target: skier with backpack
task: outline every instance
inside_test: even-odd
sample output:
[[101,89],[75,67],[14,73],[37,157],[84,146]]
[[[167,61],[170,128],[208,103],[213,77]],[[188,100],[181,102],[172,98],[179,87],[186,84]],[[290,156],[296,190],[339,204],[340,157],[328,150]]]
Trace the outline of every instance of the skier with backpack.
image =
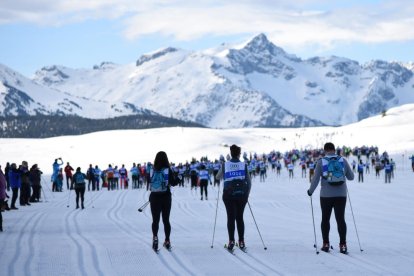
[[80,208],[79,207],[79,198],[81,198],[81,208],[84,209],[84,197],[86,186],[85,179],[86,181],[87,177],[83,172],[82,174],[81,169],[79,166],[76,170],[75,174],[73,175],[73,179],[75,187],[76,197],[76,209]]
[[170,167],[170,164],[166,153],[160,150],[156,155],[150,177],[150,182],[149,184],[151,193],[150,194],[149,199],[152,217],[152,224],[153,242],[152,246],[154,251],[158,252],[158,232],[160,219],[161,215],[164,226],[165,240],[163,245],[167,250],[171,250],[170,235],[171,231],[171,227],[169,219],[170,215],[172,198],[170,187],[178,185],[178,181]]
[[251,187],[251,181],[249,175],[247,166],[244,162],[240,161],[241,148],[236,145],[230,146],[231,159],[225,162],[216,177],[220,179],[224,177],[223,196],[222,198],[226,208],[227,218],[227,226],[229,241],[227,248],[230,252],[234,250],[235,242],[235,224],[237,221],[237,228],[239,241],[238,245],[240,249],[244,250],[246,249],[244,237],[245,228],[243,216],[244,210],[247,203]]
[[203,200],[203,190],[204,192],[206,201],[208,198],[208,193],[207,191],[208,187],[208,183],[210,179],[210,184],[211,182],[208,171],[207,171],[205,166],[203,163],[200,167],[199,175],[200,181],[201,200]]
[[323,245],[321,250],[325,252],[329,252],[330,248],[329,234],[330,226],[330,220],[332,209],[334,209],[340,240],[339,248],[341,253],[347,254],[346,234],[347,228],[345,220],[345,210],[347,198],[347,192],[346,179],[350,180],[354,180],[354,173],[347,161],[341,156],[335,155],[335,145],[329,142],[324,145],[324,150],[326,155],[317,162],[314,176],[311,182],[311,187],[307,190],[307,194],[311,196],[321,181],[320,198],[320,202],[322,214],[321,231],[322,229]]
[[359,163],[357,168],[358,174],[358,182],[364,182],[364,168],[365,164],[364,166],[362,159],[359,159]]
[[392,166],[390,163],[391,162],[387,160],[385,166],[384,165],[385,171],[385,183],[391,183]]

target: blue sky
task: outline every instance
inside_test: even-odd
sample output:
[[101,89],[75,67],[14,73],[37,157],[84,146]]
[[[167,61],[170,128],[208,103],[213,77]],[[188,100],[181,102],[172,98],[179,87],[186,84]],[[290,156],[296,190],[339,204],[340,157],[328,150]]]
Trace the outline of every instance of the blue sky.
[[364,63],[372,59],[395,60],[406,62],[414,60],[414,1],[403,0],[385,1],[372,0],[358,1],[299,0],[295,1],[281,0],[240,0],[236,1],[214,0],[185,1],[181,0],[28,0],[2,0],[0,7],[0,62],[28,76],[43,66],[55,64],[76,68],[89,68],[103,61],[110,61],[123,64],[133,62],[142,54],[164,47],[171,46],[194,50],[204,49],[217,46],[223,42],[230,43],[241,43],[259,33],[265,33],[273,43],[302,58],[332,55],[348,57]]

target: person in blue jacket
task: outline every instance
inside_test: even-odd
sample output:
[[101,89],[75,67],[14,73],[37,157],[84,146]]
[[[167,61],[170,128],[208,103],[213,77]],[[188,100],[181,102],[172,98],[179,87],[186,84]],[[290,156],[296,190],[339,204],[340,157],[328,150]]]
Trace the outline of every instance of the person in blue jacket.
[[21,182],[20,178],[21,178],[20,174],[21,174],[17,167],[15,163],[12,163],[9,172],[9,176],[10,186],[12,190],[12,198],[10,210],[16,210],[18,209],[15,205],[17,198],[18,198],[19,190],[21,187]]
[[[52,191],[57,191],[57,184],[59,173],[60,166],[63,165],[63,161],[62,158],[56,158],[54,162],[52,166],[53,166],[53,172],[51,177],[52,185]],[[61,160],[60,161],[60,162],[57,161]]]

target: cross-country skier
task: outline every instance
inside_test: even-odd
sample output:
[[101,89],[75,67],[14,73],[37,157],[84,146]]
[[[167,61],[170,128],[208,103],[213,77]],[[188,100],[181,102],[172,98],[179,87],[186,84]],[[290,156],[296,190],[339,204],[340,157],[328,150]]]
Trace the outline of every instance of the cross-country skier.
[[289,179],[292,178],[293,180],[294,174],[294,165],[291,161],[287,166],[289,174]]
[[70,165],[68,161],[67,164],[64,169],[65,174],[66,178],[67,186],[68,191],[70,188],[72,191],[73,187],[72,178],[73,174],[72,173],[74,170]]
[[82,174],[81,169],[79,166],[76,170],[75,174],[73,176],[73,180],[75,185],[76,199],[76,209],[80,208],[79,207],[79,198],[81,198],[81,208],[84,209],[84,197],[86,186],[86,185],[85,181],[87,177],[83,172]]
[[158,233],[160,217],[162,216],[163,224],[164,224],[165,240],[163,245],[169,250],[171,249],[170,237],[171,229],[170,221],[169,220],[171,208],[171,195],[170,186],[176,186],[178,182],[173,173],[170,167],[170,164],[166,152],[161,151],[156,154],[153,169],[150,176],[150,190],[151,192],[149,198],[151,210],[152,218],[153,248],[156,252],[158,249]]
[[204,164],[201,164],[199,174],[200,182],[201,200],[203,200],[203,190],[204,192],[206,201],[208,198],[208,191],[207,193],[208,185],[209,180],[211,184],[211,182],[208,171],[207,170]]
[[247,203],[251,187],[251,183],[246,163],[240,161],[241,148],[236,145],[230,146],[231,159],[225,162],[216,177],[220,179],[224,177],[223,194],[223,201],[225,205],[227,214],[227,226],[229,239],[228,250],[233,250],[235,243],[235,238],[234,234],[235,230],[235,222],[237,222],[237,226],[239,241],[239,246],[241,249],[245,249],[245,243],[244,236],[245,228],[243,216],[244,210]]
[[88,183],[88,191],[90,191],[91,185],[92,183],[92,189],[94,192],[95,188],[95,182],[94,184],[95,180],[94,169],[92,165],[93,164],[90,164],[86,174],[87,175]]
[[130,169],[130,173],[132,177],[132,189],[136,189],[138,188],[138,184],[139,174],[138,169],[135,162],[134,161],[132,168]]
[[391,183],[391,176],[392,170],[392,166],[388,160],[387,160],[384,167],[385,169],[385,183]]
[[329,142],[324,145],[325,157],[320,159],[317,163],[315,171],[315,175],[311,181],[311,185],[307,192],[307,194],[311,197],[321,180],[320,198],[320,202],[322,213],[322,219],[321,226],[323,241],[322,251],[328,252],[330,248],[329,234],[330,226],[330,219],[333,208],[334,210],[340,238],[340,243],[339,245],[341,253],[347,253],[346,234],[347,227],[345,220],[345,209],[347,198],[347,192],[346,179],[350,180],[354,180],[354,174],[346,159],[335,154],[335,145]]
[[121,165],[123,166],[119,169],[120,181],[120,188],[123,189],[127,189],[128,187],[128,178],[127,169],[126,169],[124,164]]
[[359,159],[359,163],[357,168],[358,174],[358,182],[364,182],[364,168],[365,164],[364,166],[362,159]]
[[102,172],[99,168],[98,165],[96,165],[93,172],[94,174],[94,181],[93,188],[96,188],[98,192],[99,191],[100,181],[100,177]]

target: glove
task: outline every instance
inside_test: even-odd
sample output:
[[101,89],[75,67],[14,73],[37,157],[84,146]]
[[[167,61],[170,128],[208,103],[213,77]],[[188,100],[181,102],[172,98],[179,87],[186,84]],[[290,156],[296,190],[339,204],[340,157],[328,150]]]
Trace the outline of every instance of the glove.
[[307,192],[308,196],[312,196],[312,194],[308,188]]

